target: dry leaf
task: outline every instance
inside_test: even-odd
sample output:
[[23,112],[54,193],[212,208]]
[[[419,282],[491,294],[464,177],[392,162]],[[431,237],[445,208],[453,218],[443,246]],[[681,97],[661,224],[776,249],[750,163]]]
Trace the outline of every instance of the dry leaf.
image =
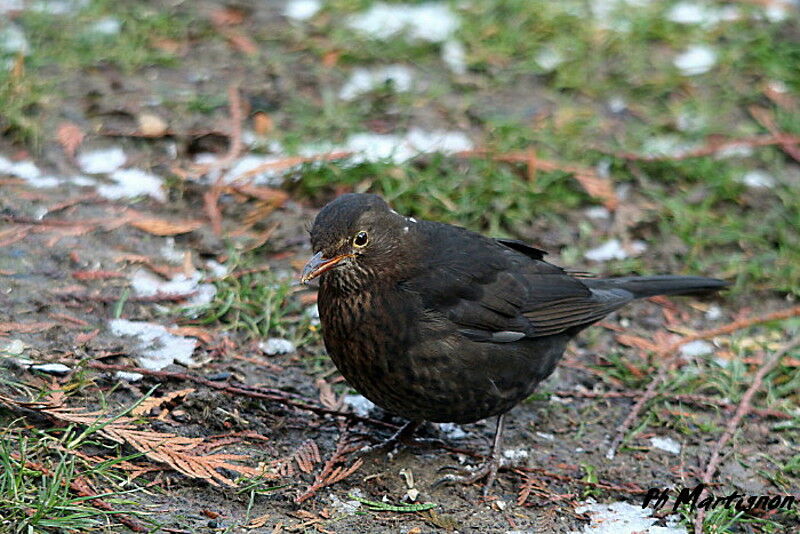
[[75,124],[71,122],[65,121],[58,126],[56,133],[56,137],[64,152],[70,159],[74,158],[77,149],[81,144],[85,137],[84,132]]
[[96,329],[91,332],[77,334],[74,339],[74,344],[79,346],[85,344],[93,339],[99,335],[100,329]]
[[157,218],[141,218],[132,221],[128,224],[149,233],[160,236],[171,236],[190,232],[196,230],[201,227],[203,223],[195,220],[179,221],[173,221]]
[[31,322],[27,323],[11,322],[0,322],[0,335],[11,333],[19,334],[22,333],[38,333],[57,326],[57,323],[53,322]]
[[72,277],[79,280],[96,280],[116,278],[121,278],[126,277],[124,273],[114,271],[94,270],[91,271],[87,270],[82,271],[75,271],[72,273]]

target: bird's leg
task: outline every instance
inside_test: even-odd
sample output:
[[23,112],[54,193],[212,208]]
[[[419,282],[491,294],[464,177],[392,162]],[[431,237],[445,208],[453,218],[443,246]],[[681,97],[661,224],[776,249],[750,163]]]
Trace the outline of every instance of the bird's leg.
[[486,480],[483,490],[484,496],[488,494],[496,478],[500,463],[502,444],[502,436],[504,425],[504,414],[498,416],[498,418],[491,452],[489,458],[480,466],[473,470],[465,470],[461,468],[455,468],[465,473],[461,475],[448,474],[435,482],[434,486],[445,484],[471,484],[485,478]]
[[409,421],[400,428],[394,435],[380,443],[371,446],[367,446],[360,449],[362,455],[380,451],[389,453],[394,451],[401,445],[407,445],[417,447],[440,448],[445,446],[445,443],[441,440],[433,438],[414,438],[413,434],[422,424],[422,422],[416,421]]
[[375,452],[392,452],[400,443],[408,443],[416,429],[422,424],[418,421],[408,421],[393,435],[384,441],[374,445],[363,447],[360,451],[363,455]]

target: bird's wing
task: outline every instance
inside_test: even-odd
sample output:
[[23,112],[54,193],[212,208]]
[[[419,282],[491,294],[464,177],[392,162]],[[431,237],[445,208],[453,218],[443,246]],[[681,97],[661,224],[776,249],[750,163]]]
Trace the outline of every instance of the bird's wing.
[[624,291],[594,291],[559,268],[542,260],[543,252],[515,241],[494,240],[462,230],[455,234],[449,226],[446,239],[438,225],[427,230],[432,234],[426,241],[436,244],[425,251],[422,270],[405,284],[420,295],[425,308],[443,315],[455,324],[463,335],[477,341],[502,343],[516,341],[523,338],[551,335],[595,322],[632,299],[632,295]]

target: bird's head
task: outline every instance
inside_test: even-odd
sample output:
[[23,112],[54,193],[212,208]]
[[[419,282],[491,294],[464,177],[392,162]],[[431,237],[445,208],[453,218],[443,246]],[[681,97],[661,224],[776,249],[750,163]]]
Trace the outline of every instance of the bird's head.
[[378,280],[394,280],[410,267],[415,255],[411,228],[417,222],[412,218],[405,217],[392,210],[380,196],[368,194],[345,194],[326,205],[317,216],[310,231],[313,255],[306,265],[300,279],[304,284],[319,276],[341,288],[358,289]]

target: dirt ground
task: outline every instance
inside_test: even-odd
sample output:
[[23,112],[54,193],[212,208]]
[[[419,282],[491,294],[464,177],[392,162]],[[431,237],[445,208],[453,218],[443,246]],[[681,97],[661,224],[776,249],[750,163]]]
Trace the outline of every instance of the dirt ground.
[[[756,289],[702,299],[662,299],[634,303],[580,336],[570,347],[561,366],[536,395],[510,412],[505,430],[506,463],[489,498],[481,497],[482,485],[433,487],[446,466],[477,463],[488,451],[494,427],[492,420],[455,428],[425,427],[422,436],[444,440],[444,446],[404,448],[390,455],[368,455],[359,468],[357,447],[386,438],[403,422],[377,408],[353,416],[361,404],[326,357],[314,315],[315,290],[297,285],[296,278],[310,251],[306,229],[320,207],[338,193],[368,188],[383,193],[377,181],[303,182],[318,162],[301,167],[287,154],[277,158],[276,168],[293,170],[276,178],[263,168],[256,183],[237,187],[214,182],[259,142],[236,146],[243,134],[299,129],[287,103],[295,93],[319,96],[321,83],[341,83],[346,74],[333,68],[322,81],[308,50],[270,49],[269,30],[281,24],[282,1],[242,7],[248,22],[217,22],[215,28],[226,38],[206,39],[206,26],[184,41],[162,42],[160,47],[190,47],[176,64],[127,69],[101,62],[92,68],[46,74],[59,83],[37,117],[44,134],[36,146],[7,137],[0,139],[0,153],[9,163],[0,173],[0,344],[4,351],[0,390],[4,399],[0,412],[9,440],[38,439],[48,431],[60,442],[71,422],[22,400],[50,401],[54,390],[66,392],[66,407],[115,416],[150,393],[155,399],[186,388],[192,391],[154,406],[135,422],[142,430],[202,439],[204,452],[241,455],[232,462],[269,475],[219,470],[233,485],[178,473],[173,464],[140,457],[129,460],[146,471],[131,479],[131,466],[95,473],[92,460],[78,460],[97,493],[132,490],[106,499],[150,532],[308,532],[420,534],[430,532],[578,532],[592,521],[576,509],[588,500],[640,505],[648,488],[694,487],[760,362],[755,361],[715,378],[704,357],[724,360],[779,350],[791,329],[759,327],[708,338],[711,353],[686,351],[664,387],[667,394],[646,404],[613,459],[606,455],[620,425],[660,367],[658,347],[695,333],[789,308],[794,299],[788,292]],[[743,418],[713,480],[718,494],[781,495],[798,493],[796,368],[788,365],[783,379],[770,374],[768,393],[753,403],[760,411]],[[588,241],[585,229],[596,225],[611,236],[628,216],[634,237],[650,241],[640,265],[650,272],[679,271],[684,245],[659,233],[644,216],[653,200],[634,189],[611,219],[592,219],[583,205],[565,208],[558,219],[530,217],[511,231],[553,251],[551,261],[600,272],[605,267],[581,261],[568,246]],[[408,110],[372,108],[365,123],[377,131],[395,131],[399,124],[444,129],[460,126],[475,138],[482,124],[453,91],[437,99],[423,99]],[[176,338],[197,342],[186,361],[174,361],[143,378],[117,375],[119,368],[141,368],[147,343],[112,327],[119,319],[167,326]],[[538,80],[518,81],[499,96],[495,88],[477,89],[471,100],[484,112],[514,114],[538,105]],[[793,532],[800,528],[799,514],[758,511],[752,515],[767,522],[734,521],[736,532]],[[164,180],[159,188],[128,196],[103,195],[121,181],[115,171],[141,168]],[[136,448],[101,433],[81,444],[80,454],[106,458],[135,454]],[[669,506],[653,515],[653,524],[673,534],[692,524],[696,512],[672,513]],[[90,173],[81,155],[121,148],[126,160],[113,169],[111,152],[95,153],[112,170]],[[187,111],[186,94],[214,95],[211,111]],[[204,20],[240,12],[204,1],[196,9]],[[243,35],[249,35],[276,55],[249,57]],[[358,468],[340,481],[311,490],[322,477],[353,467]],[[198,170],[196,155],[214,153],[220,166]],[[262,350],[268,337],[287,342],[288,353]],[[33,161],[42,172],[34,178],[10,164]],[[145,111],[155,116],[154,132],[142,134]],[[423,201],[426,192],[411,189],[403,202]],[[110,515],[104,531],[129,530]],[[749,204],[769,206],[771,201],[750,191]],[[717,405],[689,401],[681,394],[711,397]],[[727,533],[724,517],[705,531]],[[63,364],[66,368],[31,368],[34,363]],[[241,99],[238,121],[230,87]],[[430,166],[427,155],[406,166]],[[205,285],[217,293],[200,301]],[[40,526],[32,531],[60,531],[60,527]]]

